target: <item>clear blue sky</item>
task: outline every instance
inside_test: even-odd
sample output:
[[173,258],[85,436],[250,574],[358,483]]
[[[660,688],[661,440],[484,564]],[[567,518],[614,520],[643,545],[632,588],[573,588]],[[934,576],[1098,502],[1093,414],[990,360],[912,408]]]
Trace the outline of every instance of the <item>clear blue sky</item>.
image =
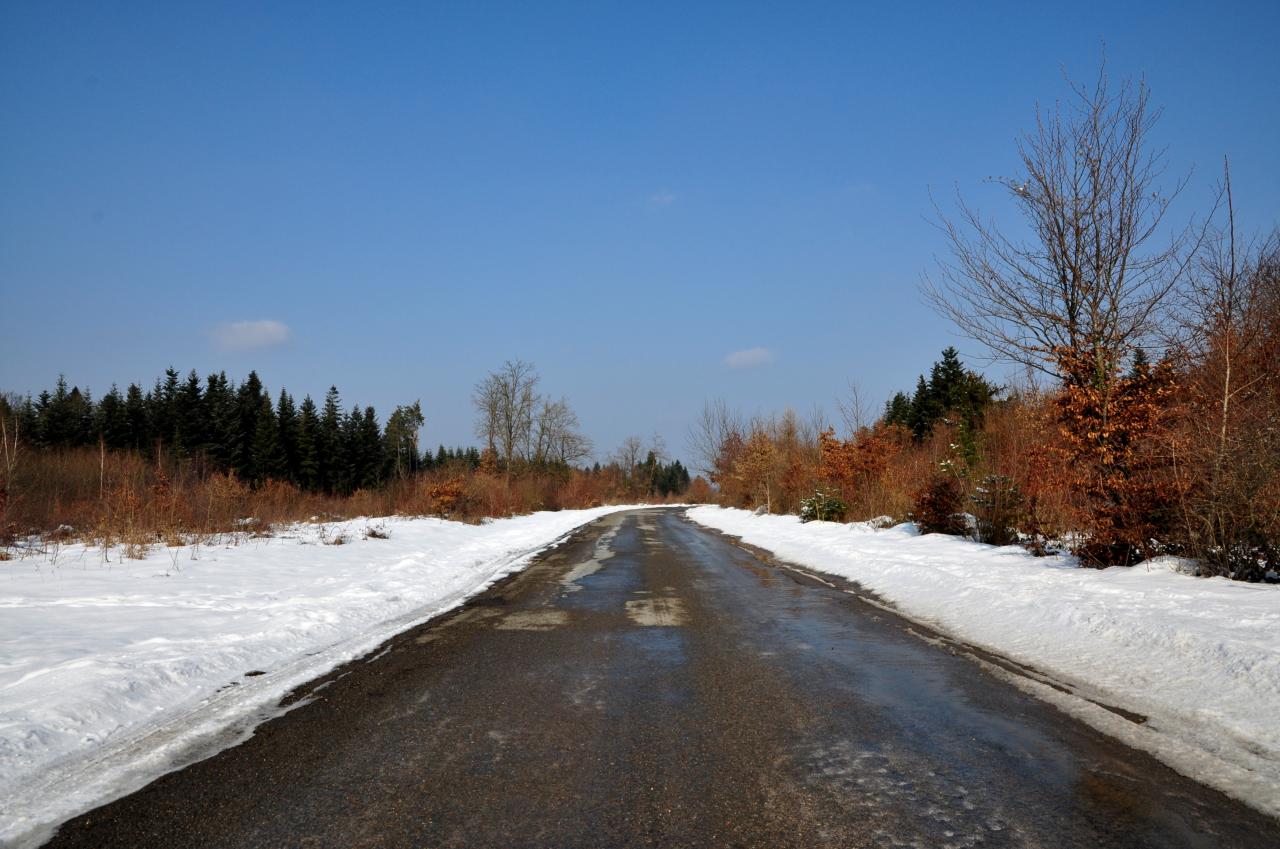
[[[270,388],[318,396],[334,381],[348,400],[375,404],[384,417],[394,403],[423,400],[429,442],[471,442],[470,387],[508,357],[534,361],[549,392],[568,395],[603,456],[626,435],[659,433],[682,455],[687,424],[707,397],[720,396],[750,412],[820,404],[829,411],[852,379],[875,404],[912,383],[947,343],[980,355],[923,304],[916,287],[942,246],[931,221],[930,191],[991,197],[983,177],[1014,172],[1014,137],[1032,123],[1035,105],[1064,95],[1061,68],[1085,79],[1095,70],[1104,40],[1114,75],[1145,74],[1165,115],[1156,133],[1175,172],[1196,166],[1185,212],[1207,205],[1223,154],[1231,155],[1240,218],[1252,229],[1274,227],[1280,214],[1280,3],[1055,3],[1035,12],[1029,3],[326,4],[56,3],[3,1],[0,24],[0,389],[28,393],[51,385],[59,373],[99,394],[113,382],[150,381],[168,365],[242,376],[256,367]],[[289,330],[228,338],[223,324],[277,321]],[[766,348],[773,361],[733,369],[727,355]]]

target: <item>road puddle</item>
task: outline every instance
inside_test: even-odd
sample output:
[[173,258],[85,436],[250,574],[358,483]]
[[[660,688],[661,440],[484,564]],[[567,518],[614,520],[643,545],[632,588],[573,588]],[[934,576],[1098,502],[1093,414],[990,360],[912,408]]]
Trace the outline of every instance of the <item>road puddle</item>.
[[675,627],[683,625],[688,621],[682,601],[673,597],[658,597],[660,598],[632,600],[625,603],[626,614],[636,624],[644,626]]
[[564,592],[575,592],[582,589],[581,580],[590,576],[601,570],[609,559],[616,555],[611,546],[618,532],[618,526],[616,525],[598,538],[595,544],[592,558],[576,565],[561,578],[560,582],[565,588]]
[[512,612],[496,625],[496,629],[502,630],[545,631],[568,625],[569,615],[567,611],[561,610],[531,610]]

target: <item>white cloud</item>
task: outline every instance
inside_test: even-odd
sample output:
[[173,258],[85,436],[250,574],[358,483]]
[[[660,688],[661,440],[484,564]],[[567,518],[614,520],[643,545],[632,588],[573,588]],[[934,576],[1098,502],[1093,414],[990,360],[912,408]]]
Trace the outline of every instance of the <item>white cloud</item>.
[[649,198],[650,205],[656,207],[665,207],[670,205],[676,201],[678,195],[666,190],[653,193]]
[[759,367],[775,362],[775,354],[765,347],[756,347],[744,350],[732,352],[725,357],[724,362],[731,368],[738,369]]
[[216,348],[225,351],[241,351],[261,349],[280,345],[287,341],[291,335],[288,327],[281,322],[273,320],[256,320],[224,323],[215,326],[210,332],[210,336]]

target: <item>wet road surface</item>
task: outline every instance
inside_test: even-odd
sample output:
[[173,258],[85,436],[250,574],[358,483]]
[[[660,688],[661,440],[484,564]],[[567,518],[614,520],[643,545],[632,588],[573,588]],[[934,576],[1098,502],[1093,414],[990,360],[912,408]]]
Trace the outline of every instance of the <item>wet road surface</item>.
[[60,847],[830,847],[1272,847],[1280,845],[1280,823],[1180,776],[984,673],[974,662],[911,634],[909,623],[829,586],[766,563],[752,554],[668,510],[614,514],[586,528],[527,570],[446,617],[402,634],[367,659],[344,666],[292,695],[303,704],[259,728],[251,739],[65,824],[50,845]]

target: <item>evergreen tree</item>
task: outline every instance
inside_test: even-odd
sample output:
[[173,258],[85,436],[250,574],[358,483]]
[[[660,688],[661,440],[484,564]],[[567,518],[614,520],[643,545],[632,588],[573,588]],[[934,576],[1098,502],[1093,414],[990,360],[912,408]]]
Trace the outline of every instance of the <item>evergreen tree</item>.
[[126,391],[125,406],[125,412],[128,430],[128,446],[135,449],[145,449],[151,444],[151,431],[149,405],[139,385],[133,382]]
[[270,401],[256,372],[252,370],[247,379],[238,389],[236,395],[236,407],[238,424],[234,468],[238,475],[245,480],[254,481],[261,479],[259,465],[255,460],[255,441],[257,437],[258,422],[264,408],[264,398],[266,402],[266,408],[270,409]]
[[291,396],[282,388],[280,392],[275,414],[278,432],[282,462],[282,478],[299,485],[301,475],[300,468],[301,462],[299,450],[300,436],[300,421]]
[[407,406],[397,406],[388,419],[383,439],[385,452],[390,468],[390,474],[398,479],[402,479],[418,471],[419,459],[417,451],[418,434],[424,423],[419,401]]
[[117,386],[113,384],[108,392],[97,406],[95,425],[95,432],[100,436],[107,447],[116,450],[122,450],[130,447],[130,430],[126,404]]
[[306,396],[300,406],[297,445],[298,467],[298,482],[304,489],[315,490],[322,488],[320,474],[321,464],[318,452],[321,425],[316,406],[310,396]]
[[317,443],[320,485],[325,491],[338,492],[343,490],[346,478],[345,469],[343,430],[344,418],[341,411],[341,400],[336,386],[331,386],[326,394]]
[[885,424],[897,425],[908,429],[912,429],[912,400],[905,392],[897,392],[886,404],[884,418]]
[[1140,380],[1146,378],[1150,372],[1150,365],[1149,360],[1145,352],[1142,348],[1136,348],[1133,355],[1131,368],[1127,376],[1129,380]]
[[205,436],[205,450],[213,464],[222,471],[235,471],[240,444],[239,417],[236,394],[224,371],[207,376],[204,397],[204,405],[207,416]]
[[47,391],[41,393],[37,405],[39,443],[54,447],[68,447],[86,444],[92,439],[92,425],[91,408],[77,386],[68,389],[65,377],[60,375],[54,392],[51,396]]
[[361,464],[356,484],[358,488],[370,489],[379,485],[383,478],[383,473],[386,466],[386,459],[381,431],[373,406],[367,406],[359,424],[358,435]]
[[172,366],[165,370],[163,382],[158,378],[151,396],[151,415],[152,437],[161,441],[164,447],[171,450],[178,449],[176,436],[177,430],[177,398],[179,387],[179,374]]
[[943,412],[937,404],[922,374],[918,379],[917,385],[911,401],[910,427],[916,439],[920,441],[926,438],[932,429],[934,423],[941,417]]
[[357,488],[362,475],[364,460],[362,448],[361,432],[363,417],[358,407],[353,407],[343,419],[341,426],[340,446],[337,456],[342,462],[338,472],[336,490],[344,494],[349,494]]
[[998,390],[975,372],[966,370],[953,346],[942,351],[942,359],[932,365],[928,382],[921,374],[908,406],[902,393],[896,394],[887,407],[885,422],[908,426],[918,442],[928,437],[936,423],[950,416],[962,434],[971,438],[980,427],[982,415],[993,399]]
[[86,387],[83,393],[73,390],[71,407],[74,424],[74,431],[72,444],[80,446],[87,445],[95,441],[95,407],[90,390]]
[[250,472],[246,477],[254,483],[259,483],[268,478],[282,480],[286,477],[287,471],[282,449],[278,424],[269,396],[264,392],[260,397],[260,409],[255,421],[255,428],[251,444],[250,461]]
[[174,397],[173,415],[174,423],[173,446],[175,452],[183,456],[191,456],[201,451],[206,443],[206,431],[208,420],[200,378],[194,369],[189,372],[187,380],[177,388]]

